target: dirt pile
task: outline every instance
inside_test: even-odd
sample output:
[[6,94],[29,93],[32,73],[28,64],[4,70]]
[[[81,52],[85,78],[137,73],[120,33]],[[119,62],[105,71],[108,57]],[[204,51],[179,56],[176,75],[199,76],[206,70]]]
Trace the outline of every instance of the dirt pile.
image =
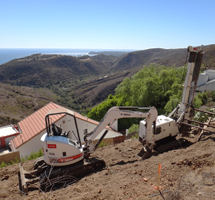
[[[146,160],[142,161],[136,155],[142,147],[138,140],[134,140],[126,141],[118,145],[100,148],[95,152],[93,156],[97,156],[103,159],[106,163],[106,169],[93,173],[79,180],[74,179],[75,183],[63,188],[46,192],[42,192],[35,186],[29,186],[29,195],[24,195],[19,192],[18,177],[18,165],[9,166],[5,168],[0,169],[0,199],[78,199],[154,199],[163,199],[156,188],[158,183],[158,164],[161,164],[161,173],[159,186],[163,196],[166,199],[215,199],[215,162],[214,143],[215,139],[214,135],[208,135],[202,137],[201,141],[182,149],[172,150]],[[24,164],[24,168],[28,170],[33,166],[33,161],[29,161]]]

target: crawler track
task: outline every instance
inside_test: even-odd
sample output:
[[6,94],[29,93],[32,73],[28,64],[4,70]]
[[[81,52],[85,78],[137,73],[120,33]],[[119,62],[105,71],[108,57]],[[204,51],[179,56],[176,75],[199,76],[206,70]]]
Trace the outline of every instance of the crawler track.
[[[101,159],[97,157],[95,157],[88,160],[81,161],[75,164],[61,167],[53,167],[46,165],[44,168],[44,164],[40,166],[37,167],[37,169],[30,172],[25,171],[21,165],[20,163],[20,169],[19,180],[20,190],[25,193],[28,193],[28,185],[29,187],[31,183],[34,183],[39,182],[42,190],[46,191],[50,188],[59,183],[66,183],[70,180],[70,183],[72,178],[77,180],[77,178],[80,178],[88,174],[93,172],[98,171],[105,167],[105,162]],[[43,168],[43,170],[41,170],[41,166]],[[40,173],[38,173],[38,172],[40,169]]]

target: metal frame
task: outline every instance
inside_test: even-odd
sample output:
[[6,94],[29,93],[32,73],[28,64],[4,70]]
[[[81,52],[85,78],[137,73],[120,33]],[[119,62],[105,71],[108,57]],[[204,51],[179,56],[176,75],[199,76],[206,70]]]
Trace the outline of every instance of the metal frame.
[[66,109],[67,110],[58,109],[60,110],[56,109],[54,110],[52,110],[49,112],[48,113],[45,118],[45,119],[47,134],[48,138],[50,136],[51,132],[50,126],[51,126],[50,122],[50,118],[48,117],[55,115],[59,115],[63,114],[64,115],[68,115],[72,117],[73,117],[76,129],[79,142],[79,147],[81,147],[81,141],[78,127],[77,122],[75,115],[75,113],[70,111]]

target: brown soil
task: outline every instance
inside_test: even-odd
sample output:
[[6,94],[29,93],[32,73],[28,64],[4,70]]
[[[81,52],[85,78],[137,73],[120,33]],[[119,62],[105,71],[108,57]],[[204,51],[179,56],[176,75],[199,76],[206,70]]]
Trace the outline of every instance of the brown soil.
[[[18,172],[19,168],[17,164],[0,169],[0,199],[63,199],[127,199],[176,199],[215,199],[215,162],[214,143],[215,139],[214,135],[204,135],[200,142],[195,143],[186,148],[179,149],[166,152],[143,161],[139,159],[136,155],[142,147],[138,140],[130,140],[117,145],[100,148],[95,152],[93,156],[97,156],[103,159],[106,163],[105,169],[89,175],[79,180],[74,179],[74,183],[62,188],[45,192],[40,191],[36,186],[30,186],[28,195],[24,195],[19,191],[18,176]],[[161,170],[159,186],[162,196],[156,188],[158,185],[158,165],[161,164]],[[32,167],[34,161],[29,161],[24,163],[24,168],[28,170]],[[193,141],[197,140],[197,136],[191,134],[192,138],[186,138]]]

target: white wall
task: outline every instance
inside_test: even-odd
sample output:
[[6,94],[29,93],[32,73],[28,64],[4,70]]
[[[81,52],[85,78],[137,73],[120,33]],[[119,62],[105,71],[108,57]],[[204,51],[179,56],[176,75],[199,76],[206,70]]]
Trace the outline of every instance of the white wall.
[[38,152],[41,147],[40,143],[40,139],[42,136],[46,131],[41,132],[39,135],[38,135],[33,138],[18,148],[17,147],[17,151],[21,152],[20,153],[20,157],[22,158],[25,158],[25,156],[29,156],[32,152]]
[[197,83],[197,87],[202,85],[206,84],[206,83],[208,80],[208,75],[204,73],[200,73],[202,74],[199,74],[198,82]]
[[196,88],[196,91],[203,92],[215,90],[215,80],[213,80],[208,82],[204,85],[200,86]]
[[215,70],[205,70],[204,73],[208,75],[209,79],[207,80],[210,81],[214,79],[215,79]]

